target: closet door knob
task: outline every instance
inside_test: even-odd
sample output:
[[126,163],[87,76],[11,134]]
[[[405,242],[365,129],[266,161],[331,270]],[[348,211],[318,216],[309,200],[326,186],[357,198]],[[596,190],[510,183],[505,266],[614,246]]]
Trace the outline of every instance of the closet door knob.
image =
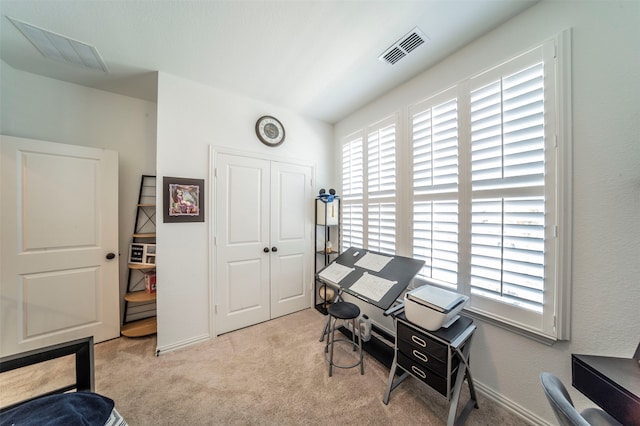
[[266,253],[269,253],[270,249],[268,247],[264,247],[263,251]]
[[117,256],[113,253],[109,253],[106,255],[106,259],[111,260],[115,258]]
[[274,248],[273,246],[271,250],[274,252],[277,252],[278,251],[277,247],[274,246]]

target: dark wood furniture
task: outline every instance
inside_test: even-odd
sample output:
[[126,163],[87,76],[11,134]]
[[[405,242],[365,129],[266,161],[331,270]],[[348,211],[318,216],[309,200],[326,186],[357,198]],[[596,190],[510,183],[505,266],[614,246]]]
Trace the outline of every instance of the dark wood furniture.
[[572,385],[596,404],[625,426],[640,425],[640,366],[637,359],[575,354],[572,354]]

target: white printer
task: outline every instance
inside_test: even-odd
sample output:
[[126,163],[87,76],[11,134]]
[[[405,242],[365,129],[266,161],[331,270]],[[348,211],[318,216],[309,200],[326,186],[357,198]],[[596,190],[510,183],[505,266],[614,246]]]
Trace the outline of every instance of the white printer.
[[459,317],[459,313],[466,304],[469,298],[464,295],[430,285],[424,285],[406,293],[404,297],[405,313],[407,319],[411,322],[427,330],[432,331],[438,330],[442,327],[448,327],[456,321]]

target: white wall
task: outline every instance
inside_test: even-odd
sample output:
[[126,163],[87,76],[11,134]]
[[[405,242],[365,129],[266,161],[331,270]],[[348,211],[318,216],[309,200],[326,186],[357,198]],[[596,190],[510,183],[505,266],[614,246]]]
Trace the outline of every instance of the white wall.
[[128,248],[133,230],[141,174],[155,174],[156,103],[154,103],[63,82],[16,70],[1,61],[0,133],[13,136],[113,150],[119,152],[119,210],[120,294],[124,296],[126,289]]
[[[316,171],[316,187],[334,185],[329,180],[328,168],[332,146],[332,126],[302,117],[290,111],[206,86],[164,73],[160,73],[158,87],[157,166],[159,180],[166,176],[205,179],[205,205],[207,209],[205,223],[159,223],[157,233],[158,255],[158,350],[163,351],[213,337],[209,268],[213,254],[209,249],[209,233],[215,217],[210,208],[212,183],[209,179],[209,146],[213,147],[296,161],[314,166]],[[286,128],[286,140],[280,147],[270,148],[262,144],[255,135],[254,124],[261,115],[273,115],[279,118]]]
[[625,357],[631,357],[640,338],[640,147],[640,2],[571,2],[545,0],[403,85],[350,116],[336,125],[336,147],[341,137],[396,110],[406,119],[406,106],[444,89],[474,72],[492,65],[567,28],[571,28],[573,35],[573,142],[574,148],[572,334],[571,341],[558,343],[549,347],[480,321],[471,353],[474,378],[532,421],[544,420],[556,423],[539,384],[539,372],[548,370],[558,375],[568,387],[578,408],[594,405],[571,387],[570,353],[585,353]]

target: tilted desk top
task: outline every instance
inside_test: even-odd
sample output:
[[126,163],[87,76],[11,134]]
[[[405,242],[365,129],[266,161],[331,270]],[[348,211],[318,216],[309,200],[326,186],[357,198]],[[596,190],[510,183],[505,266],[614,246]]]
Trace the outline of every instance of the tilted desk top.
[[[400,256],[383,254],[364,249],[356,248],[349,248],[333,261],[347,267],[354,268],[354,271],[348,275],[339,283],[339,287],[346,292],[358,298],[376,306],[386,311],[401,295],[424,264],[424,261],[414,259]],[[350,291],[350,287],[354,285],[362,276],[366,272],[375,276],[396,282],[389,291],[378,301],[373,300],[356,292]],[[359,267],[355,263],[368,253],[371,253],[391,258],[391,260],[382,270],[378,272]]]
[[572,385],[591,400],[624,425],[640,425],[640,366],[637,359],[587,355],[572,354]]

